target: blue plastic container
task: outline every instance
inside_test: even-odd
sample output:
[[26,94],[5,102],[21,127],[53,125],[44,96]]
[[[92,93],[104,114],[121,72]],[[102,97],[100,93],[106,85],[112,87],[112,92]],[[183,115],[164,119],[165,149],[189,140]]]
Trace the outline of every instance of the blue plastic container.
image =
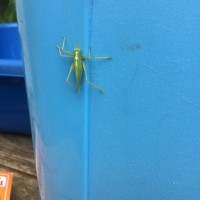
[[26,92],[25,88],[24,73],[21,56],[20,42],[19,39],[18,28],[16,23],[11,23],[7,24],[0,24],[0,98],[0,131],[14,132],[23,133],[31,133],[30,126],[30,122],[28,109]]
[[[200,39],[200,0],[179,0],[175,1],[155,0],[150,1],[144,0],[119,1],[113,0],[66,0],[52,1],[46,0],[26,1],[16,0],[19,25],[23,47],[28,95],[35,148],[36,163],[42,200],[163,200],[195,200],[200,199],[200,78],[200,53],[199,49]],[[74,44],[79,44],[85,55],[89,46],[92,46],[92,55],[111,55],[113,60],[92,60],[86,62],[90,80],[102,87],[106,91],[103,95],[83,81],[79,95],[65,82],[72,60],[60,57],[55,46],[61,45],[63,33],[67,38],[66,49],[73,51]]]

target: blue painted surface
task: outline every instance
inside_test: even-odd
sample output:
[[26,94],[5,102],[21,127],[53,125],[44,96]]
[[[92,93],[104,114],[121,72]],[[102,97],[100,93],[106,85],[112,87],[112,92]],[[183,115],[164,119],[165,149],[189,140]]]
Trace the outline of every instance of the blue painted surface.
[[[196,0],[186,1],[167,1],[161,0],[149,2],[145,0],[125,2],[121,0],[99,1],[60,1],[49,4],[47,0],[41,1],[17,1],[18,17],[23,46],[26,71],[26,77],[34,136],[35,152],[42,199],[52,200],[56,199],[119,200],[147,200],[151,199],[158,200],[163,199],[172,200],[195,200],[200,198],[200,139],[200,94],[199,67],[200,59],[199,50],[200,36],[198,32],[200,28],[200,2]],[[76,94],[65,82],[71,61],[60,58],[55,49],[55,45],[60,45],[62,33],[68,37],[68,49],[73,49],[74,43],[79,43],[85,53],[91,44],[93,55],[113,55],[112,61],[104,60],[87,62],[91,81],[103,87],[106,92],[102,95],[85,83],[80,94]]]
[[[71,18],[69,18],[67,6],[70,5],[67,1],[54,1],[49,4],[49,0],[39,1],[16,1],[17,5],[18,21],[19,29],[22,40],[23,53],[24,57],[27,92],[29,99],[29,107],[31,111],[31,122],[34,140],[36,164],[40,187],[41,199],[49,200],[62,199],[87,199],[87,166],[88,162],[87,157],[88,136],[87,119],[88,112],[87,89],[84,88],[79,94],[75,93],[73,89],[67,85],[65,80],[72,60],[66,60],[60,57],[55,45],[62,45],[62,34],[67,35],[67,47],[72,51],[74,43],[71,38],[73,37],[70,28]],[[80,0],[76,2],[80,11],[79,13],[80,19],[75,24],[81,37],[80,41],[85,42],[80,45],[84,48],[87,38],[87,33],[83,31],[87,25],[88,13],[88,2]]]
[[19,39],[18,28],[16,23],[7,23],[3,24],[0,24],[0,131],[26,133],[31,134],[29,116],[26,93],[24,77],[24,71],[22,63],[20,43]]

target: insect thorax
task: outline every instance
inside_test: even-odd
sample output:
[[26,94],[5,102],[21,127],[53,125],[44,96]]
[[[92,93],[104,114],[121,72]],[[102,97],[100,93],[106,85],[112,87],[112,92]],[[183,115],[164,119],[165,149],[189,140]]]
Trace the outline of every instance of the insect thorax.
[[74,61],[81,61],[82,60],[82,56],[80,48],[75,48],[74,51]]

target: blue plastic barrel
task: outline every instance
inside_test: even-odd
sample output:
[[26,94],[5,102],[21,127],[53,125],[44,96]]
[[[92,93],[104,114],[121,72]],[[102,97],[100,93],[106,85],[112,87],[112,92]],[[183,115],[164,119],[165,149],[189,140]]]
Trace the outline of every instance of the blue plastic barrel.
[[[172,200],[195,200],[200,199],[200,103],[200,53],[199,49],[200,39],[200,1],[194,0],[190,1],[186,0],[169,1],[159,0],[134,0],[128,1],[120,0],[98,1],[82,0],[38,1],[26,1],[16,0],[18,20],[23,47],[29,104],[31,109],[31,120],[35,149],[36,166],[42,200],[159,200],[163,199]],[[97,60],[86,61],[90,81],[100,86],[105,90],[104,94],[99,93],[96,89],[85,83],[83,78],[80,93],[75,92],[65,81],[72,63],[72,59],[60,57],[55,45],[61,46],[63,33],[67,38],[66,49],[72,51],[74,47],[80,47],[86,56],[88,47],[92,46],[92,55],[103,56],[112,56],[111,60]]]
[[20,43],[17,24],[15,23],[10,23],[6,24],[0,24],[0,131],[12,132],[21,133],[31,133],[30,126],[30,122],[27,101],[26,91],[25,86],[23,65],[22,63]]

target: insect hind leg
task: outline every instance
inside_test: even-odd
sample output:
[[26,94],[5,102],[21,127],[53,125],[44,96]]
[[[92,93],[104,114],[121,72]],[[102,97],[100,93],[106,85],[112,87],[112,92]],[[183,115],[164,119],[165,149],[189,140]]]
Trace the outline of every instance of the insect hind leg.
[[102,93],[104,93],[104,90],[90,81],[89,81],[88,77],[85,63],[83,61],[83,67],[85,75],[86,81],[86,82],[92,86],[97,89]]
[[66,79],[67,84],[69,84],[73,89],[77,91],[77,87],[69,81],[70,76],[74,68],[74,65],[72,64],[69,71],[68,75]]

